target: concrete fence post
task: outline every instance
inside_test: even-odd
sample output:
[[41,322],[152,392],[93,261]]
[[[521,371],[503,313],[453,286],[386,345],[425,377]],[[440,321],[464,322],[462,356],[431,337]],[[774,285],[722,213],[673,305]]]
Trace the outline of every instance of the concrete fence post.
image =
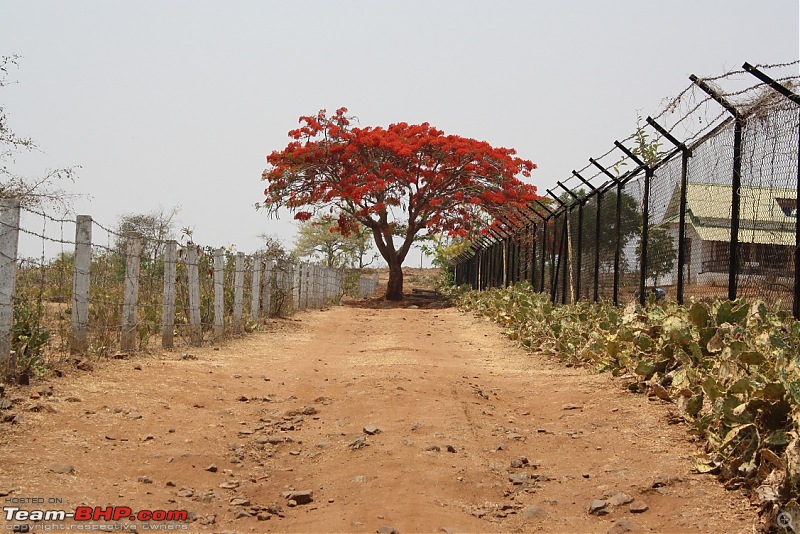
[[306,262],[302,264],[301,289],[301,307],[303,310],[307,310],[309,306],[309,297],[310,273],[310,264]]
[[187,255],[186,264],[187,268],[188,288],[189,324],[190,340],[190,345],[199,346],[202,344],[202,330],[200,300],[199,267],[198,261],[199,251],[199,246],[190,243],[186,251]]
[[243,330],[243,310],[244,288],[244,266],[245,256],[243,252],[238,252],[235,258],[234,287],[233,329],[235,333],[240,334]]
[[272,290],[272,278],[274,262],[273,260],[267,260],[265,263],[264,274],[264,278],[262,290],[262,313],[267,320],[270,315],[271,298]]
[[16,376],[16,355],[11,352],[15,293],[20,213],[20,201],[13,199],[1,199],[0,204],[0,379],[5,375],[10,378]]
[[314,309],[316,308],[317,304],[316,300],[317,268],[316,264],[310,264],[309,267],[309,287],[308,304],[309,308]]
[[314,307],[318,309],[322,309],[322,267],[319,265],[314,265],[314,282],[313,286],[314,294]]
[[255,254],[252,258],[251,294],[251,299],[250,320],[254,322],[258,321],[260,313],[261,277],[261,255]]
[[275,288],[276,292],[273,296],[276,300],[275,306],[277,306],[276,311],[279,315],[283,312],[287,312],[288,301],[285,289],[286,285],[286,267],[283,265],[278,266],[277,262],[274,268],[275,274]]
[[214,296],[214,314],[213,337],[215,341],[222,339],[224,332],[224,273],[225,265],[224,248],[219,248],[214,250],[213,257],[213,274]]
[[287,303],[287,307],[286,311],[288,315],[294,314],[294,290],[295,268],[294,264],[288,264],[286,267],[286,271],[284,274],[284,292]]
[[88,339],[90,283],[92,224],[92,217],[88,215],[77,215],[76,222],[75,253],[73,271],[73,283],[70,351],[74,354],[84,353],[88,350],[89,344]]
[[275,291],[273,295],[275,302],[274,306],[277,316],[281,316],[283,310],[285,310],[287,303],[285,298],[284,285],[284,273],[283,268],[278,266],[276,262],[274,269],[275,287]]
[[142,247],[142,241],[139,235],[131,234],[128,239],[126,254],[126,262],[122,317],[122,329],[120,347],[122,351],[134,351],[137,347],[137,335],[138,331],[137,310],[139,286],[139,277]]
[[299,264],[293,265],[292,292],[292,306],[293,312],[300,309],[300,286],[301,268],[301,264],[297,263]]
[[330,281],[330,269],[325,266],[322,270],[322,275],[321,308],[325,308],[328,304],[329,289]]
[[162,316],[162,347],[166,349],[170,349],[174,347],[174,328],[177,272],[177,242],[174,240],[168,240],[165,244],[163,257],[164,265],[164,274]]

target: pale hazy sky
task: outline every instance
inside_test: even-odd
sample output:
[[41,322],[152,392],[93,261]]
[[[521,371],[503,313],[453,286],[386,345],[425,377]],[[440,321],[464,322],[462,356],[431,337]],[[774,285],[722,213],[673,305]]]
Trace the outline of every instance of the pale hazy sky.
[[0,90],[0,97],[15,133],[32,137],[43,152],[18,159],[18,170],[31,175],[50,167],[81,165],[73,191],[91,194],[93,199],[77,201],[76,210],[112,227],[121,213],[139,213],[181,205],[180,222],[195,228],[195,242],[255,251],[260,232],[279,234],[290,244],[295,227],[288,217],[278,222],[253,209],[266,185],[259,179],[268,153],[285,146],[299,116],[345,106],[365,125],[426,121],[447,132],[513,148],[539,165],[531,181],[543,190],[632,132],[637,114],[657,114],[665,97],[673,96],[689,84],[688,75],[712,76],[748,63],[782,63],[798,59],[800,17],[797,0],[673,0],[665,3],[640,0],[507,1],[439,0],[387,1],[227,1],[0,0],[0,55],[21,54],[20,67],[10,72],[16,83]]

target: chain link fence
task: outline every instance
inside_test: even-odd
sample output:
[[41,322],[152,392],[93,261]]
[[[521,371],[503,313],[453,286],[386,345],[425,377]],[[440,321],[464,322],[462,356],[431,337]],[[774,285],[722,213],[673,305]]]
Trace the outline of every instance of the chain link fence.
[[800,269],[798,265],[798,217],[800,110],[798,62],[788,64],[751,66],[713,78],[691,78],[693,82],[658,115],[614,148],[579,171],[526,210],[527,223],[503,213],[500,226],[493,228],[453,262],[455,281],[481,290],[527,280],[537,291],[548,293],[555,304],[584,300],[608,300],[620,305],[634,300],[644,303],[650,294],[683,302],[687,298],[757,298],[800,317]]

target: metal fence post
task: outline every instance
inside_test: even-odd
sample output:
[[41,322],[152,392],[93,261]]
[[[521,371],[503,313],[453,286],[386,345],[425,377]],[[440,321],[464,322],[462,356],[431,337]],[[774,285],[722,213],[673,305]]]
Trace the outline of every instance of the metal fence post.
[[[794,280],[793,305],[793,315],[796,319],[800,319],[800,128],[798,131],[798,153],[797,157],[798,163],[797,172],[795,214],[795,242],[794,261],[795,265]],[[744,69],[796,104],[800,105],[800,96],[789,88],[777,82],[748,63],[746,61],[743,65]]]
[[543,219],[542,228],[541,250],[540,269],[539,292],[544,292],[545,282],[545,265],[547,253],[548,231],[548,223],[549,217]]
[[714,99],[734,117],[734,133],[731,205],[731,219],[728,290],[728,300],[736,300],[737,290],[739,266],[739,239],[741,192],[741,169],[742,135],[746,120],[745,116],[738,111],[734,106],[694,74],[689,77],[692,82]]
[[601,215],[603,194],[603,190],[598,190],[596,194],[595,234],[594,278],[593,299],[594,303],[599,301],[599,285],[600,263],[600,253],[601,225],[602,220]]
[[686,255],[686,241],[685,232],[687,195],[688,181],[688,160],[692,154],[685,144],[679,141],[650,117],[648,116],[646,120],[648,124],[655,128],[661,135],[677,147],[681,152],[681,170],[679,200],[678,253],[678,262],[677,275],[676,300],[678,304],[683,304],[684,300],[684,275]]
[[616,195],[615,232],[614,268],[613,283],[613,302],[615,306],[619,304],[620,267],[621,259],[622,240],[621,235],[621,217],[622,205],[623,185],[621,181],[617,181]]

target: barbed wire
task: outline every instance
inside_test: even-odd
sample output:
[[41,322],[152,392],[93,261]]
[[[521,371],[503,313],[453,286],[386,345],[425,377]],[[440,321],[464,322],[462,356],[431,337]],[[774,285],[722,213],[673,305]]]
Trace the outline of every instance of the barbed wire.
[[[692,82],[675,97],[663,100],[661,109],[652,119],[657,122],[662,121],[668,123],[663,128],[672,135],[682,126],[684,134],[677,138],[686,145],[703,138],[725,123],[730,114],[696,84]],[[758,99],[758,94],[768,88],[767,84],[752,78],[751,74],[743,69],[734,69],[715,76],[703,77],[699,79],[714,86],[721,96],[736,100],[732,103],[740,107],[747,106]],[[602,161],[616,151],[618,147],[614,146],[593,160],[607,168],[617,170],[622,166],[626,166],[631,160],[626,154],[609,164]],[[745,88],[726,90],[720,86],[717,82],[743,74],[754,81]],[[800,59],[790,62],[754,65],[757,68],[767,70],[789,68],[800,64]],[[800,75],[792,74],[773,77],[778,83],[793,85],[800,83]],[[595,181],[599,177],[606,183],[608,177],[603,172],[597,172],[588,181],[597,187]],[[577,187],[582,187],[584,183],[578,181],[575,176],[571,175],[562,182],[566,185],[575,183]],[[792,105],[787,99],[782,98],[773,100],[774,105]],[[580,174],[593,167],[591,161],[576,172]],[[658,144],[664,141],[664,136],[657,132],[653,137]],[[635,131],[620,142],[624,144],[636,137]],[[684,107],[676,118],[666,121],[667,116],[678,113],[680,107]],[[741,98],[749,95],[755,95],[748,98]]]
[[[213,247],[192,243],[178,243],[169,236],[162,238],[143,236],[143,242],[156,246],[132,265],[129,250],[124,250],[130,236],[93,219],[88,259],[79,253],[77,239],[65,238],[65,227],[78,229],[79,221],[55,216],[40,210],[22,208],[18,225],[0,221],[0,229],[38,240],[38,251],[30,258],[0,252],[0,257],[16,265],[17,283],[13,304],[26,320],[36,320],[36,326],[52,334],[47,344],[45,359],[61,359],[71,354],[75,325],[73,321],[79,305],[89,324],[85,334],[88,345],[80,349],[86,354],[103,355],[121,348],[124,336],[134,335],[137,349],[152,349],[152,341],[170,325],[180,344],[186,346],[195,344],[193,329],[199,327],[203,340],[244,332],[244,321],[257,322],[266,316],[287,313],[300,306],[296,283],[310,283],[311,275],[301,280],[293,271],[298,267],[273,261],[270,279],[261,278],[257,287],[252,280],[254,262],[266,261],[259,253],[239,259],[239,253],[230,247]],[[175,241],[177,249],[174,315],[170,324],[163,316],[164,293],[163,247],[169,241]],[[191,305],[200,311],[200,321],[190,324],[186,250],[191,248],[197,251],[197,277],[200,299]],[[222,330],[220,334],[219,297],[214,265],[219,250],[223,251],[223,272]],[[138,284],[138,298],[132,302],[125,301],[126,285]],[[78,286],[75,278],[88,281],[90,290],[80,289],[84,305],[72,294]],[[135,306],[134,325],[125,309],[130,305]],[[272,297],[269,306],[261,301],[268,292]],[[260,304],[254,316],[252,301]]]
[[35,215],[52,222],[65,223],[75,223],[74,219],[57,218],[45,212],[37,210],[29,206],[21,205],[20,208],[22,212],[26,212]]

